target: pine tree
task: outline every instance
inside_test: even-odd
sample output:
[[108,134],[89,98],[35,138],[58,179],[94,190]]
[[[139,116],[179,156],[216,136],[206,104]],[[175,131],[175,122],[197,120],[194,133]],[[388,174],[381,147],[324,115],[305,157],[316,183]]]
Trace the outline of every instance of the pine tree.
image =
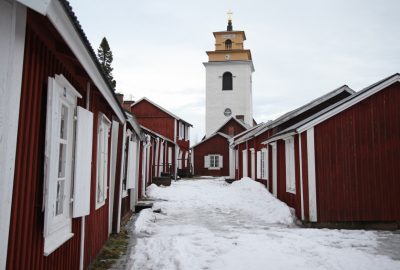
[[97,53],[97,56],[102,68],[114,91],[115,91],[116,87],[116,82],[113,77],[112,73],[113,69],[111,66],[113,59],[112,51],[110,49],[107,39],[104,37],[101,42]]

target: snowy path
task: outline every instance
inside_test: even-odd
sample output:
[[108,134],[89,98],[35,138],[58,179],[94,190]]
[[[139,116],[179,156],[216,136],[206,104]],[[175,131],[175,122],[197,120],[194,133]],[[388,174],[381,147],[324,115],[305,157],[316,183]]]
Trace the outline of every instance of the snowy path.
[[[148,195],[159,200],[153,208],[142,211],[135,225],[135,244],[130,257],[132,269],[152,269],[156,270],[173,269],[243,269],[247,270],[260,269],[400,269],[400,234],[384,232],[360,231],[303,229],[294,226],[290,212],[287,206],[274,198],[259,184],[251,180],[242,180],[230,185],[220,180],[186,180],[172,183],[171,187],[161,188],[152,185],[148,191]],[[159,209],[160,213],[152,212]]]

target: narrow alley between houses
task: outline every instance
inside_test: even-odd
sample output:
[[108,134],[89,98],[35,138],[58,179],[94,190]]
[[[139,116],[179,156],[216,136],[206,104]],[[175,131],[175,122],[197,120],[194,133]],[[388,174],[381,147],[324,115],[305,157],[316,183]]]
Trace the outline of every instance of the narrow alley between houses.
[[199,179],[175,181],[170,187],[159,187],[152,184],[147,190],[147,195],[156,201],[151,209],[142,210],[134,223],[130,223],[132,234],[130,254],[124,267],[134,269],[279,269],[400,269],[400,251],[396,248],[400,243],[400,233],[356,230],[305,229],[297,226],[290,208],[285,204],[274,197],[260,184],[247,177],[230,185],[221,178],[197,178]]

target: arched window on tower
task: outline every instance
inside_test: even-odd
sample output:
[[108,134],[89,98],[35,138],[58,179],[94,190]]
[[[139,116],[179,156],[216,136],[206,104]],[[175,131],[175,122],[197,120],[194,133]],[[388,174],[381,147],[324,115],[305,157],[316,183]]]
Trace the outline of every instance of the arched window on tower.
[[223,74],[222,89],[223,90],[233,90],[233,80],[232,76],[233,77],[231,72],[226,72]]
[[225,42],[225,49],[227,50],[231,50],[232,48],[232,41],[229,39],[228,38]]

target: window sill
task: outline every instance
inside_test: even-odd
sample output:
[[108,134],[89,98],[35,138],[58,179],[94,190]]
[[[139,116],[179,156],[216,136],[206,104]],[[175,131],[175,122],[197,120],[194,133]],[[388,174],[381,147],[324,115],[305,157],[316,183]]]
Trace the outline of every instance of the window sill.
[[72,233],[65,233],[64,229],[45,238],[44,249],[44,256],[48,256],[58,248],[74,236],[74,234]]
[[216,167],[217,168],[210,167],[209,166],[208,170],[219,170],[222,168]]

